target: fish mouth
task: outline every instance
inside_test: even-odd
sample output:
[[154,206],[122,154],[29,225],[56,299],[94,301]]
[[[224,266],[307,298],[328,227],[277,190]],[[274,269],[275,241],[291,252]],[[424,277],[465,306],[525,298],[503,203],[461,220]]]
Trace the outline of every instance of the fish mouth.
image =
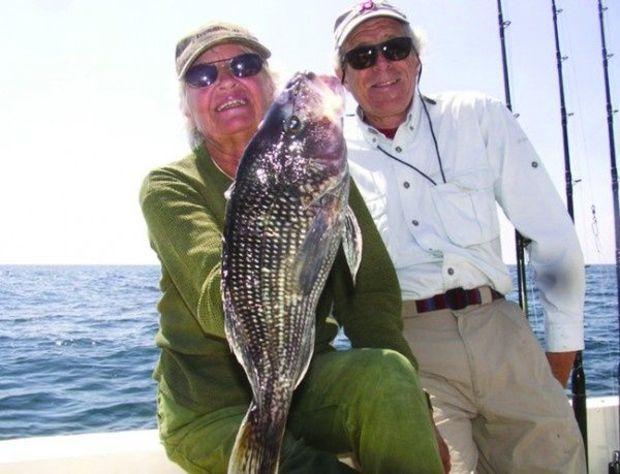
[[221,112],[235,108],[240,107],[246,106],[248,104],[248,100],[244,98],[236,98],[232,99],[229,99],[224,102],[216,107],[216,112]]
[[326,75],[319,75],[318,78],[321,82],[335,94],[340,96],[344,96],[344,88],[339,79],[334,76]]
[[294,100],[294,109],[298,110],[300,115],[305,116],[314,120],[327,120],[328,122],[341,123],[341,117],[344,111],[344,88],[335,76],[321,75],[317,75],[311,72],[297,73],[289,83]]

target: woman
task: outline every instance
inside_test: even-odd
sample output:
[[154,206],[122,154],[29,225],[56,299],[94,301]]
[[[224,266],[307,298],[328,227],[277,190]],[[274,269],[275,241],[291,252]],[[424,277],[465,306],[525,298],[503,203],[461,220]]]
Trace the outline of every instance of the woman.
[[[160,312],[160,330],[155,340],[162,351],[154,376],[158,383],[158,419],[161,438],[169,457],[190,472],[225,472],[235,437],[252,395],[246,377],[226,342],[220,287],[221,255],[226,191],[235,175],[243,151],[273,98],[275,86],[266,62],[271,52],[244,28],[224,23],[212,23],[177,43],[176,60],[184,112],[190,124],[193,153],[179,161],[151,172],[143,184],[140,198],[152,245],[162,264]],[[338,461],[335,453],[353,452],[364,472],[442,472],[426,401],[414,368],[415,360],[401,333],[400,296],[395,272],[359,193],[353,186],[350,201],[363,233],[363,257],[354,288],[342,251],[337,258],[316,311],[316,342],[314,358],[303,382],[295,393],[281,454],[280,472],[334,473],[352,470]],[[329,310],[349,335],[353,347],[377,348],[335,352],[330,344],[339,329]]]

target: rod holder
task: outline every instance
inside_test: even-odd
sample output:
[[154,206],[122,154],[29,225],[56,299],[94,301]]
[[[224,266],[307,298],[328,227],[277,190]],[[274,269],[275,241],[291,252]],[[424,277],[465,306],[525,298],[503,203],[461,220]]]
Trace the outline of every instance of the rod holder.
[[612,461],[609,463],[608,468],[608,474],[620,474],[620,451],[614,451],[612,457]]

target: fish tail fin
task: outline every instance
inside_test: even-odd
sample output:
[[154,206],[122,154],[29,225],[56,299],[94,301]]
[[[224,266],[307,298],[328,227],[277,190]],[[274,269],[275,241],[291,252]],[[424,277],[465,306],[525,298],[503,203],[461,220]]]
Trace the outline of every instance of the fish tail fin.
[[228,466],[228,474],[271,474],[277,472],[281,446],[285,428],[288,409],[268,410],[261,410],[253,399],[250,407],[240,426],[230,458]]

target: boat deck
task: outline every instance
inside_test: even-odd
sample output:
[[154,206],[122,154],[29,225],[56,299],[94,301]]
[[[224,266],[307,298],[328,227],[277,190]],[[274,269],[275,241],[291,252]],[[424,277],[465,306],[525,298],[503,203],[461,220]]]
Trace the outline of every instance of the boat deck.
[[[115,432],[26,438],[0,441],[0,474],[50,474],[54,473],[71,474],[85,473],[92,474],[121,474],[134,472],[160,474],[180,474],[184,471],[167,459],[156,430],[141,430],[135,431]],[[607,464],[612,458],[612,453],[619,448],[618,401],[617,397],[602,397],[587,399],[588,417],[588,432],[590,472],[595,473],[607,472]]]

